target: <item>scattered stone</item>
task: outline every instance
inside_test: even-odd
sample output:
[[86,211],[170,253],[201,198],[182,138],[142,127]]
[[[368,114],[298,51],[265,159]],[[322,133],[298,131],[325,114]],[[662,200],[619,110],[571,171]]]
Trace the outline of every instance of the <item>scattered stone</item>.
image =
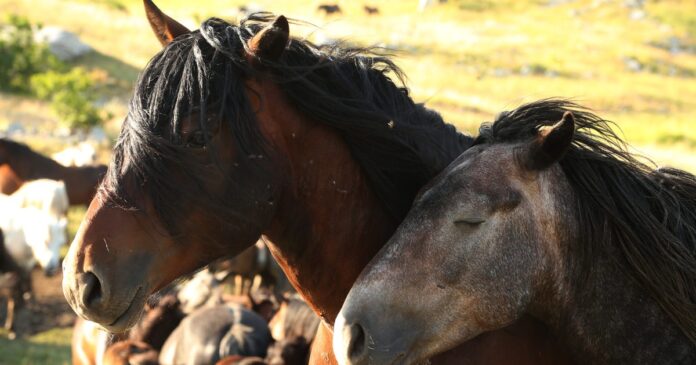
[[640,61],[633,57],[624,57],[623,61],[627,69],[632,72],[639,72],[643,70],[643,66]]
[[645,0],[625,0],[624,2],[624,6],[628,8],[635,9],[643,9],[645,4]]
[[646,12],[643,10],[639,9],[635,9],[630,12],[629,18],[632,20],[641,20],[645,18],[646,16]]
[[104,129],[98,126],[94,126],[96,127],[92,127],[87,136],[87,140],[97,144],[98,145],[108,144],[109,143],[109,139]]
[[88,45],[82,42],[77,35],[57,27],[44,27],[35,32],[34,38],[36,42],[48,44],[47,45],[50,51],[53,54],[59,59],[65,61],[71,60],[88,53],[92,51],[92,48]]

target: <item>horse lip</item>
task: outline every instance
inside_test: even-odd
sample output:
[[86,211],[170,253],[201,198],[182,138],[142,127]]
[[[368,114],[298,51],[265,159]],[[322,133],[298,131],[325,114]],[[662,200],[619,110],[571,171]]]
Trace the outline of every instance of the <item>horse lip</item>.
[[144,287],[139,287],[136,292],[133,296],[127,308],[111,323],[107,325],[103,325],[109,332],[116,333],[124,332],[128,329],[134,325],[134,323],[130,323],[135,315],[134,311],[136,302],[140,301],[139,295]]

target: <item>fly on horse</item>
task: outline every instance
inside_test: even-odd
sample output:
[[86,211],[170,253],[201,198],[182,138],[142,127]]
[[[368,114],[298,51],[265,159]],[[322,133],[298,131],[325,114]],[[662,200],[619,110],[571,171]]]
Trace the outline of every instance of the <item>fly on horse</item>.
[[460,156],[420,194],[407,218],[381,252],[370,262],[350,292],[335,324],[335,350],[341,363],[370,364],[413,363],[484,332],[498,329],[528,313],[547,324],[566,346],[578,364],[694,364],[696,358],[696,176],[676,169],[653,169],[628,151],[607,122],[581,107],[565,100],[551,99],[529,104],[500,116],[493,124],[483,126],[474,146]]
[[0,137],[0,192],[9,195],[18,190],[25,182],[40,179],[47,179],[64,181],[70,204],[75,205],[88,205],[94,195],[98,186],[106,171],[107,167],[103,165],[78,167],[66,167],[53,160],[34,151],[27,146],[23,144]]
[[[323,48],[290,36],[286,17],[271,18],[268,13],[253,15],[236,26],[215,18],[204,21],[200,29],[192,32],[160,11],[150,0],[144,1],[149,21],[164,48],[151,61],[139,78],[109,169],[64,261],[63,291],[75,312],[117,333],[134,325],[148,297],[174,280],[190,273],[220,257],[233,255],[254,244],[261,235],[299,293],[324,320],[315,338],[311,358],[314,363],[334,362],[330,328],[352,284],[366,264],[386,242],[406,214],[418,190],[470,145],[473,139],[459,133],[434,112],[413,101],[399,81],[401,72],[388,57],[369,50],[344,47]],[[486,334],[458,349],[454,363],[509,363],[511,358],[521,363],[568,363],[545,328],[527,317],[503,330]]]

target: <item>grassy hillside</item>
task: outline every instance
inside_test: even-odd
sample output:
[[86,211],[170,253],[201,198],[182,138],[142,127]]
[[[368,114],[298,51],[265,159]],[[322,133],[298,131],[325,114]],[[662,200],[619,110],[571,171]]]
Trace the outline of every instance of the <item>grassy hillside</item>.
[[[696,171],[692,152],[696,150],[696,17],[696,3],[692,1],[647,1],[643,8],[628,6],[632,1],[530,1],[450,1],[418,13],[416,1],[373,1],[380,9],[380,16],[366,16],[361,7],[367,2],[339,2],[343,10],[341,15],[328,17],[315,11],[318,1],[298,1],[290,2],[258,1],[251,6],[308,21],[317,26],[294,26],[293,34],[317,39],[345,39],[362,45],[377,44],[397,49],[397,62],[406,70],[413,95],[444,114],[447,120],[472,133],[482,121],[489,120],[500,111],[534,99],[552,96],[570,97],[593,108],[602,115],[617,122],[629,141],[661,163],[671,163]],[[95,76],[106,82],[103,92],[117,124],[122,118],[131,86],[138,72],[159,47],[144,18],[140,0],[67,1],[63,0],[0,0],[0,13],[19,13],[44,24],[61,26],[77,33],[99,52],[78,61],[94,69]],[[234,20],[241,1],[205,1],[159,0],[158,6],[193,29],[201,20],[214,15]]]

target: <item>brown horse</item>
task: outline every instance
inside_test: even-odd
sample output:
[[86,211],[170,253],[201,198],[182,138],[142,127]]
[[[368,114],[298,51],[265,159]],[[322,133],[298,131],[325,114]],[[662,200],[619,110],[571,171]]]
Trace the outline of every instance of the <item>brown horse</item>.
[[578,364],[696,364],[696,176],[675,169],[653,170],[631,155],[606,121],[567,101],[551,99],[532,103],[501,115],[493,124],[484,126],[475,146],[464,153],[423,192],[393,238],[365,269],[348,296],[336,322],[335,351],[342,363],[361,364],[416,363],[457,343],[462,343],[486,331],[502,328],[527,313],[546,323],[570,350]]
[[0,137],[0,191],[4,194],[8,195],[13,193],[27,181],[42,179],[47,179],[64,181],[67,191],[69,202],[73,205],[87,205],[92,200],[97,188],[107,169],[105,165],[81,167],[66,167],[51,159],[32,150],[26,145]]
[[99,365],[159,365],[158,356],[158,352],[148,344],[143,342],[132,340],[124,340],[112,344],[106,351],[102,363]]
[[[293,285],[325,321],[314,340],[312,363],[334,363],[330,327],[356,277],[394,231],[407,212],[418,190],[472,143],[472,139],[458,133],[437,114],[412,101],[406,89],[398,86],[387,74],[402,75],[390,59],[370,51],[337,47],[324,50],[306,41],[289,38],[288,20],[281,16],[271,23],[268,15],[255,15],[236,26],[215,18],[203,22],[200,30],[190,32],[145,0],[148,19],[165,48],[153,58],[140,77],[105,180],[90,207],[65,260],[64,293],[75,312],[119,333],[135,323],[147,297],[177,278],[187,274],[217,258],[237,254],[263,236]],[[526,318],[508,329],[487,334],[449,354],[454,363],[504,363],[509,357],[524,363],[567,363],[546,331],[530,332],[540,325]]]
[[31,278],[30,273],[24,271],[14,260],[5,247],[4,234],[0,229],[0,298],[6,299],[6,305],[4,327],[9,333],[10,337],[15,337],[15,325],[14,320],[15,314],[23,305],[26,297],[31,296]]

